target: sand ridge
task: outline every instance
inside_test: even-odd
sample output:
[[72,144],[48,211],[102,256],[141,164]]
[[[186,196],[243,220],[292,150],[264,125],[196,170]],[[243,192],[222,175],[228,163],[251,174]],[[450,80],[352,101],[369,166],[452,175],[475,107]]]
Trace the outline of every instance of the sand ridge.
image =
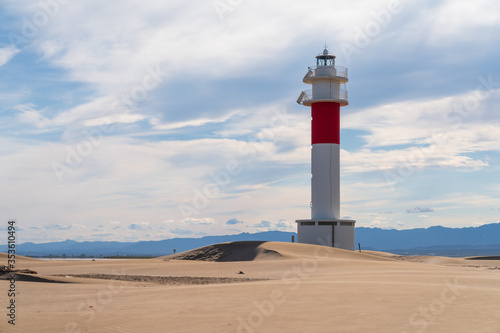
[[261,281],[268,280],[264,278],[258,279],[260,278],[228,277],[202,277],[180,276],[163,276],[141,275],[129,275],[107,274],[72,274],[70,275],[63,275],[67,278],[73,278],[73,277],[89,279],[99,279],[131,282],[152,283],[167,285],[200,285],[213,284],[236,283]]
[[[16,262],[17,260],[32,261],[36,261],[39,259],[27,257],[25,256],[21,256],[16,254],[15,259],[16,257]],[[0,252],[0,262],[6,262],[8,258],[8,254],[6,253]]]
[[198,248],[180,253],[161,257],[166,260],[193,260],[206,261],[227,262],[242,261],[265,260],[279,260],[307,258],[328,258],[358,260],[393,260],[393,258],[379,256],[368,253],[361,253],[334,248],[320,247],[308,244],[291,243],[264,241],[240,241],[215,244]]
[[450,266],[470,267],[477,268],[500,269],[500,256],[476,257],[449,257],[435,256],[413,255],[398,255],[389,253],[374,251],[365,251],[375,256],[407,262],[422,263],[426,264]]

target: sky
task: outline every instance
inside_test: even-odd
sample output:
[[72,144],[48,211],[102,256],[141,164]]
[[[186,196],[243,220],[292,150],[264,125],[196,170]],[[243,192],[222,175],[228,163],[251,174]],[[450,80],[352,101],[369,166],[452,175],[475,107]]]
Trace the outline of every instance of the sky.
[[404,229],[434,226],[467,227],[500,222],[500,2],[492,0],[460,1],[432,0],[275,1],[249,0],[138,1],[134,0],[85,1],[65,0],[18,1],[6,0],[0,3],[0,229],[6,234],[8,220],[16,219],[18,242],[81,241],[131,241],[232,234],[273,230],[296,231],[295,219],[310,218],[310,108],[295,103],[302,90],[311,88],[301,80],[326,44],[340,66],[348,67],[349,106],[341,108],[341,216],[357,220],[356,226]]

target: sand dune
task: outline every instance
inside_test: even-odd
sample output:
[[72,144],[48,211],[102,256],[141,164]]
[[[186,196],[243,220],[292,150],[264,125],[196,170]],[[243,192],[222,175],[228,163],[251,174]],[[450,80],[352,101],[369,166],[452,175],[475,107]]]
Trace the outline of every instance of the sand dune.
[[[31,274],[17,273],[15,273],[15,277],[16,281],[31,282],[53,283],[70,283],[75,282],[67,279],[68,278],[49,276],[43,276]],[[4,278],[0,280],[6,280],[11,278],[12,274],[9,274],[8,278]]]
[[[247,241],[241,241],[239,242],[232,242],[215,244],[168,256],[162,257],[163,259],[213,261],[220,262],[244,261],[261,260],[296,259],[304,258],[325,257],[341,259],[368,260],[384,260],[379,256],[366,253],[362,253],[333,248],[319,247],[315,245],[291,243],[275,242]],[[388,256],[385,260],[392,260]]]
[[[243,242],[218,244],[166,257],[144,260],[35,260],[20,258],[15,268],[27,268],[37,271],[40,277],[74,283],[54,283],[19,281],[16,286],[17,326],[8,326],[5,314],[8,297],[0,298],[0,332],[274,332],[398,332],[500,332],[500,313],[498,309],[500,290],[499,260],[468,260],[461,258],[423,257],[403,258],[386,253],[366,252],[360,253],[312,245],[271,242]],[[204,283],[219,280],[230,281],[242,278],[251,279],[240,283]],[[190,277],[195,284],[175,284],[183,277]],[[120,276],[120,280],[91,278],[106,275]],[[9,281],[0,281],[0,288],[7,292]],[[162,284],[150,279],[175,282]],[[76,275],[87,277],[65,277]]]
[[[19,260],[30,261],[37,261],[38,259],[26,257],[24,256],[16,255],[16,260],[21,259]],[[4,263],[5,261],[5,264],[8,258],[8,254],[6,253],[0,252],[0,262]]]
[[206,246],[177,254],[162,257],[165,259],[186,260],[214,261],[218,262],[239,261],[265,260],[278,259],[282,259],[283,257],[279,252],[264,246],[266,242],[250,241],[243,241],[239,242],[235,242],[223,243]]
[[434,256],[430,256],[414,255],[406,256],[374,251],[366,251],[366,253],[372,254],[372,255],[395,260],[419,263],[423,263],[440,265],[453,266],[469,267],[482,268],[500,268],[500,256],[470,257],[463,258]]

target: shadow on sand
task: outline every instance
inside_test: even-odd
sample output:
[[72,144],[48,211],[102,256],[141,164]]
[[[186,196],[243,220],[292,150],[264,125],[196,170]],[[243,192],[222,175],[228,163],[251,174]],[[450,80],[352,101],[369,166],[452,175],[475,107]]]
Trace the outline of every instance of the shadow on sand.
[[274,257],[283,257],[279,252],[258,247],[267,242],[265,241],[239,241],[237,242],[224,243],[211,245],[165,257],[165,259],[184,260],[212,261],[219,262],[244,261],[251,261],[261,257],[271,258]]
[[[73,283],[68,281],[63,281],[46,277],[30,274],[18,273],[14,273],[15,275],[15,281],[33,282],[54,283]],[[11,277],[13,273],[5,273],[1,275],[0,276],[0,280],[9,280]]]

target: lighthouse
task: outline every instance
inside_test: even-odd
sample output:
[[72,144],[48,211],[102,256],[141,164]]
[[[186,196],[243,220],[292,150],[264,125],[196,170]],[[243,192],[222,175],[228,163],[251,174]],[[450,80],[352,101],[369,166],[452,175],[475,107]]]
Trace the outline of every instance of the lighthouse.
[[336,66],[334,57],[325,47],[324,51],[316,57],[316,66],[310,67],[303,79],[304,83],[312,85],[312,89],[301,92],[297,102],[300,104],[311,108],[311,121],[312,131],[311,142],[312,146],[311,155],[311,219],[296,220],[299,243],[323,245],[350,250],[354,250],[354,230],[355,220],[340,219],[340,172],[339,168],[340,152],[340,108],[349,104],[345,85],[348,81],[347,68]]

